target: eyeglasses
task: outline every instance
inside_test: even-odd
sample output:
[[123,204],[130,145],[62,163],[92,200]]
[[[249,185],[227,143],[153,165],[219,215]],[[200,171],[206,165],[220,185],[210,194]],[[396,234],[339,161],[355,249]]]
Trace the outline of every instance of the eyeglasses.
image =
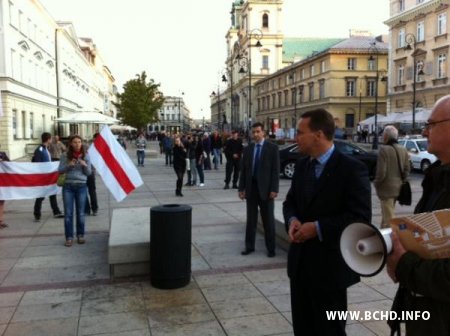
[[445,120],[435,121],[429,121],[425,123],[424,128],[426,129],[430,129],[431,127],[431,126],[441,123],[450,121],[450,119],[443,119]]

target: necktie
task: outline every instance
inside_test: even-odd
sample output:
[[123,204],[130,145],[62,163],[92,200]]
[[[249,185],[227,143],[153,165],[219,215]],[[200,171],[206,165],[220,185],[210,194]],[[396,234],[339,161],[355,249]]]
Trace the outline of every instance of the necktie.
[[253,173],[253,177],[256,177],[257,175],[259,163],[260,158],[261,144],[257,144],[256,147],[256,151],[254,160]]
[[313,159],[309,161],[306,172],[306,178],[303,186],[305,198],[308,202],[310,201],[314,192],[315,187],[316,177],[315,169],[318,162],[316,159]]

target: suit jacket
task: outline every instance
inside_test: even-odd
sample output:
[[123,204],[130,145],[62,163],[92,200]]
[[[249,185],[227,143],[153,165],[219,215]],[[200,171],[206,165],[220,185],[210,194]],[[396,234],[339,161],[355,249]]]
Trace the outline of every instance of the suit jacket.
[[[381,199],[397,198],[399,194],[402,183],[402,173],[405,179],[408,177],[410,169],[409,157],[406,149],[402,146],[396,144],[394,145],[384,145],[380,147],[378,156],[376,174],[374,182],[378,197]],[[400,160],[401,172],[399,169],[399,162]],[[396,157],[398,152],[398,158]]]
[[371,191],[367,167],[359,161],[339,152],[335,149],[325,166],[320,178],[316,181],[315,190],[308,198],[303,192],[302,186],[308,176],[307,171],[309,157],[299,159],[296,164],[295,170],[290,189],[283,204],[283,211],[287,231],[289,219],[294,216],[302,222],[311,222],[318,221],[321,230],[323,241],[316,237],[303,243],[291,243],[288,257],[288,274],[290,278],[300,277],[314,288],[319,288],[323,290],[331,290],[344,289],[359,281],[359,276],[346,265],[341,255],[339,247],[340,236],[344,228],[348,225],[355,222],[364,222],[369,223],[371,219]]
[[[268,200],[270,192],[279,192],[279,176],[280,172],[279,155],[279,151],[278,146],[266,140],[261,148],[260,159],[256,178],[259,191],[259,195],[262,200]],[[255,146],[255,142],[245,148],[242,161],[241,162],[241,171],[238,191],[245,191],[247,197],[251,194],[252,190],[253,170],[253,159]]]

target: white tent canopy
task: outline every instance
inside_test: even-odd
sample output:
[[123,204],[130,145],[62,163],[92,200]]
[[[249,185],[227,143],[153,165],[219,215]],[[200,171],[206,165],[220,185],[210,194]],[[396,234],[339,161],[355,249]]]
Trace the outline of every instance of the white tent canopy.
[[[380,127],[388,124],[397,123],[412,123],[412,114],[411,110],[406,112],[400,112],[390,113],[386,116],[378,114],[377,117],[377,123]],[[427,121],[431,113],[431,110],[417,109],[415,115],[415,123],[423,123]],[[375,118],[376,117],[372,116],[358,123],[362,126],[373,126],[375,122]]]
[[135,131],[138,130],[134,127],[126,125],[113,125],[109,128],[112,130],[123,131]]
[[55,119],[56,121],[60,123],[83,124],[115,124],[120,121],[116,119],[98,112],[77,112],[66,116]]

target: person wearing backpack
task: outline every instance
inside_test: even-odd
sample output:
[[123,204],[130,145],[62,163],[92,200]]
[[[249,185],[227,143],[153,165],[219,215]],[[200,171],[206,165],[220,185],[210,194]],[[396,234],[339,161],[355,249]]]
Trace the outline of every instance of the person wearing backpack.
[[[42,143],[38,146],[34,152],[33,159],[32,157],[32,162],[51,162],[51,156],[48,148],[52,141],[52,136],[49,132],[44,132],[41,136]],[[54,218],[64,218],[64,214],[60,210],[57,201],[56,194],[49,197],[50,203],[53,213]],[[39,222],[41,218],[41,214],[42,204],[44,197],[42,197],[35,200],[33,215],[34,213],[34,221]]]

